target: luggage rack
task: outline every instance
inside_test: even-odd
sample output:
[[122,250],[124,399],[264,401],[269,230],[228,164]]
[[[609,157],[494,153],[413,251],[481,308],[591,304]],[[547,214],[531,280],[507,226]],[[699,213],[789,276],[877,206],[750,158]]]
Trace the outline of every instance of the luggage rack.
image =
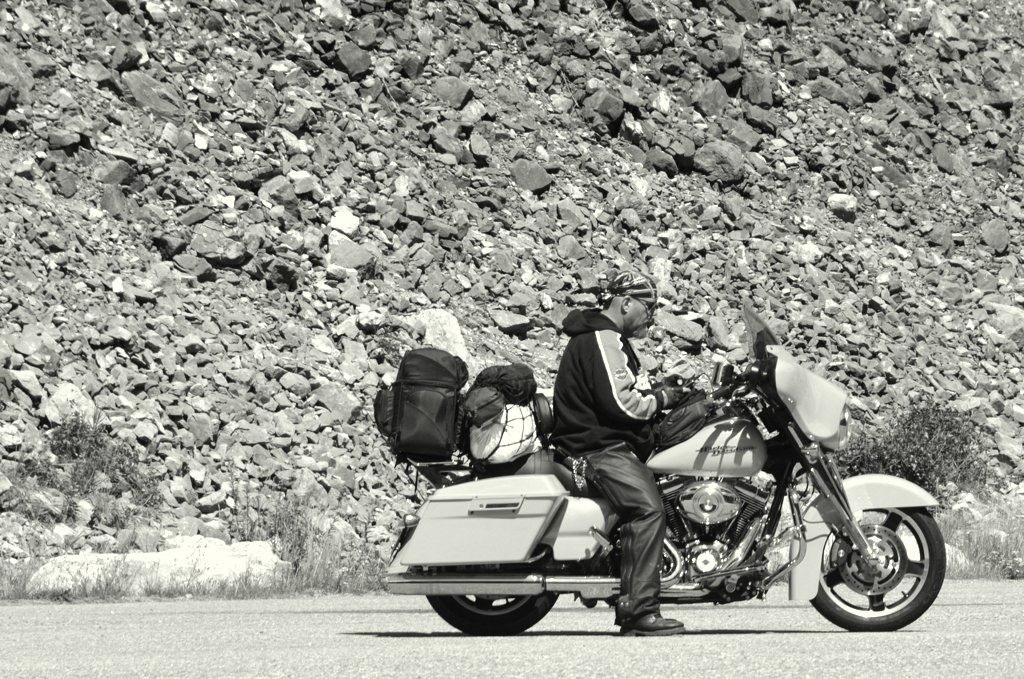
[[[477,478],[468,462],[454,459],[450,461],[425,463],[419,463],[406,461],[401,464],[407,468],[407,472],[411,476],[416,495],[416,500],[422,502],[425,498],[420,495],[419,482],[422,477],[432,485],[434,490],[473,480]],[[427,496],[433,491],[428,491]],[[413,471],[409,472],[409,466]]]

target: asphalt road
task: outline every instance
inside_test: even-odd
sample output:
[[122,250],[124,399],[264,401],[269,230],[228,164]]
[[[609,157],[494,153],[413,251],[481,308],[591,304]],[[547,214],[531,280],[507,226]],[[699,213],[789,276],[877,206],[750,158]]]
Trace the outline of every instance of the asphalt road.
[[947,582],[936,604],[918,622],[896,633],[854,634],[835,628],[806,604],[788,603],[784,587],[774,588],[766,601],[718,606],[667,607],[665,612],[684,618],[693,634],[668,638],[624,638],[615,636],[610,608],[585,609],[565,596],[545,619],[526,634],[508,638],[469,638],[446,626],[421,597],[376,595],[241,601],[172,600],[87,604],[23,603],[0,605],[0,678],[33,677],[469,677],[485,679],[500,677],[643,677],[681,679],[689,677],[762,679],[768,677],[856,678],[1024,677],[1024,582]]

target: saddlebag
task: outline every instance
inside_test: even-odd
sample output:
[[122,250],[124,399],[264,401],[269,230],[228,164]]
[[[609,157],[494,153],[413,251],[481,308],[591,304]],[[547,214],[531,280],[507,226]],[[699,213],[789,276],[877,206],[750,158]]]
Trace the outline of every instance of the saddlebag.
[[419,511],[419,520],[412,535],[398,557],[400,563],[407,566],[422,566],[521,563],[531,559],[552,520],[561,515],[564,503],[570,499],[567,491],[554,476],[546,474],[498,477],[436,489]]

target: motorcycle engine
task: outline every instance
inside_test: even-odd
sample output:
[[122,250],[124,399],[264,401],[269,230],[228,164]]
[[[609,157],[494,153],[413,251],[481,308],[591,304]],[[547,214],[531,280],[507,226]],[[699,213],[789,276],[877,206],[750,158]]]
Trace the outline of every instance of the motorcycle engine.
[[688,566],[693,574],[702,575],[715,572],[728,560],[728,556],[746,533],[752,521],[763,514],[773,491],[774,481],[767,473],[746,479],[698,479],[682,477],[670,477],[663,480],[660,485],[670,538],[683,549]]
[[692,483],[684,487],[680,492],[676,501],[676,506],[688,520],[706,526],[718,524],[733,518],[739,513],[741,506],[741,501],[729,485],[714,481]]

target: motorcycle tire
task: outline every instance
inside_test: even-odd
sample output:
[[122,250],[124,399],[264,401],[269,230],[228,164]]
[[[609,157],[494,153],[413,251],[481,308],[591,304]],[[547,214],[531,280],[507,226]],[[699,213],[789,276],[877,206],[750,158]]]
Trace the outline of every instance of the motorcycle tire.
[[868,580],[857,562],[857,555],[833,535],[826,547],[823,571],[818,593],[811,602],[815,609],[831,622],[849,631],[866,632],[898,630],[917,620],[934,602],[943,584],[946,567],[945,542],[936,521],[926,509],[888,509],[869,511],[866,515],[885,515],[885,519],[861,521],[870,540],[880,545],[887,555],[888,572],[884,571]]
[[449,624],[467,634],[475,636],[502,636],[519,634],[536,624],[550,611],[558,597],[557,593],[546,592],[538,595],[501,597],[467,596],[427,596],[427,600],[436,613]]

